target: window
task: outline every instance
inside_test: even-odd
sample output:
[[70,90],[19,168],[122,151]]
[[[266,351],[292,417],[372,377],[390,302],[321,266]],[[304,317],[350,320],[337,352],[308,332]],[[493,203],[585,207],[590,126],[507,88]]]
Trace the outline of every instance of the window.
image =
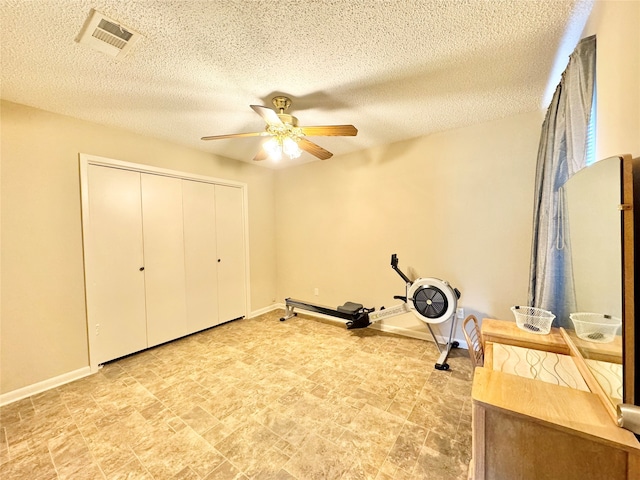
[[585,156],[586,167],[596,162],[596,127],[597,113],[596,88],[594,84],[592,103],[591,112],[588,126],[587,127],[587,132]]

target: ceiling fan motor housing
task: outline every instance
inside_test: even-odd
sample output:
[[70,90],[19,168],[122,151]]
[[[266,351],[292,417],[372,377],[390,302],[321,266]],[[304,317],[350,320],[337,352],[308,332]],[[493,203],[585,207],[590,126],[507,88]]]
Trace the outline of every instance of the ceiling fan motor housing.
[[277,96],[272,98],[272,102],[273,104],[279,112],[280,114],[284,113],[284,111],[288,109],[292,102],[291,99],[285,96]]
[[292,115],[279,113],[278,116],[283,123],[286,124],[296,127],[297,127],[298,123],[298,119]]

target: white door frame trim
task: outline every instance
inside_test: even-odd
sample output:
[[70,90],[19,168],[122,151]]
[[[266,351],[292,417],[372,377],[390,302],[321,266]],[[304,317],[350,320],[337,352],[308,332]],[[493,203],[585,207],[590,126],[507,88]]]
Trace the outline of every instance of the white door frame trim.
[[[245,319],[250,316],[251,309],[250,298],[250,270],[248,204],[248,189],[246,183],[157,167],[148,165],[132,163],[83,153],[79,153],[82,218],[84,279],[86,319],[88,329],[90,315],[87,289],[88,277],[92,276],[86,272],[88,268],[86,258],[87,252],[91,247],[89,202],[88,187],[88,165],[102,166],[119,169],[164,176],[213,184],[237,187],[242,190],[245,261]],[[93,352],[95,352],[91,341],[93,337],[87,329],[89,356],[89,366],[93,374],[100,368]]]

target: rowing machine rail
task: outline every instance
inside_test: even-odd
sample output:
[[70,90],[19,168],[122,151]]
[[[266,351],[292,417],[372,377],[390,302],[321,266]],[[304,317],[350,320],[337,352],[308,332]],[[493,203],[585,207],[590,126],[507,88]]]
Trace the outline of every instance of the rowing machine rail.
[[375,310],[374,308],[365,308],[362,304],[351,302],[347,302],[343,305],[333,309],[329,307],[314,304],[290,298],[287,298],[285,302],[286,309],[285,316],[280,318],[280,321],[285,321],[290,318],[297,316],[297,312],[294,312],[294,308],[297,308],[340,318],[347,320],[346,324],[348,329],[360,328],[364,328],[370,325],[369,314]]

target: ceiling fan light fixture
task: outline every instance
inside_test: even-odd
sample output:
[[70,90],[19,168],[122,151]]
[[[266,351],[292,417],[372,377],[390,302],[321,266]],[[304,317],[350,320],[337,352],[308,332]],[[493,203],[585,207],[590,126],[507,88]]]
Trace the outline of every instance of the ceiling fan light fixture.
[[270,158],[274,161],[281,160],[283,153],[292,160],[300,157],[304,151],[322,160],[330,158],[334,155],[305,137],[310,136],[357,136],[357,129],[352,125],[331,125],[298,127],[297,118],[283,112],[291,105],[291,100],[287,97],[279,96],[273,98],[274,105],[280,113],[262,105],[249,105],[255,112],[262,117],[266,124],[265,130],[261,132],[253,132],[201,137],[202,140],[208,140],[250,137],[262,137],[267,136],[272,137],[263,143],[262,147],[252,160],[258,161]]
[[272,137],[267,141],[263,144],[263,148],[267,153],[270,158],[275,161],[281,160],[282,154],[282,147],[279,143],[276,137]]
[[283,152],[291,159],[295,159],[301,157],[302,151],[299,147],[297,142],[291,137],[286,137],[283,141],[282,146]]
[[263,148],[264,150],[272,160],[277,161],[281,160],[283,153],[290,159],[295,159],[301,157],[302,151],[298,145],[297,140],[295,137],[280,135],[272,137],[263,144]]

